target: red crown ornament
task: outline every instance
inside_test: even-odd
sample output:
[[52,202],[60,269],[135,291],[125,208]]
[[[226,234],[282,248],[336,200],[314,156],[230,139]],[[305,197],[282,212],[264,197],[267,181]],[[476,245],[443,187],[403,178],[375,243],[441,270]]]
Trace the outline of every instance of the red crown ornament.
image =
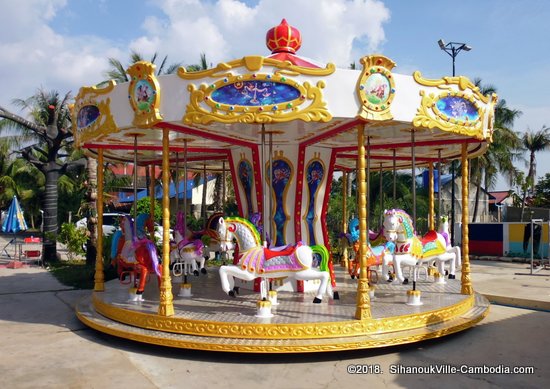
[[278,26],[269,29],[266,35],[266,44],[269,50],[273,53],[288,53],[295,54],[297,50],[301,47],[302,40],[300,31],[294,27],[290,26],[284,18]]

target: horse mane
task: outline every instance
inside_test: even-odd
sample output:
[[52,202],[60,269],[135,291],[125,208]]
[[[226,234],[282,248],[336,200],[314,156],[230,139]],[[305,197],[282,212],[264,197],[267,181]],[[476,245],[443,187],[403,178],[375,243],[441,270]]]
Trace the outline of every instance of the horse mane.
[[179,232],[182,237],[184,237],[185,233],[185,226],[184,215],[182,211],[178,211],[176,217],[176,223],[174,227],[175,230]]
[[392,209],[387,211],[386,210],[385,214],[397,214],[397,215],[402,217],[404,222],[405,223],[406,223],[411,227],[412,231],[412,235],[415,237],[416,233],[412,219],[409,214],[405,211],[401,209]]
[[236,217],[230,217],[226,219],[225,218],[226,222],[232,222],[240,224],[243,224],[250,229],[255,239],[256,243],[260,246],[262,245],[261,237],[256,227],[248,220],[244,218],[238,217],[234,216]]

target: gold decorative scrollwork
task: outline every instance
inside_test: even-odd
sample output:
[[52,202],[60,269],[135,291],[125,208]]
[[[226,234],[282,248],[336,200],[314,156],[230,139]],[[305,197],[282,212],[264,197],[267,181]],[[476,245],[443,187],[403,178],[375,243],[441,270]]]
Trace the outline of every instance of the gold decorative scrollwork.
[[[472,96],[459,91],[448,91],[436,96],[434,93],[427,93],[422,89],[419,94],[422,96],[421,103],[413,120],[413,126],[417,128],[427,128],[429,129],[438,128],[444,131],[452,132],[468,136],[472,136],[480,140],[484,140],[483,127],[483,118],[485,114],[485,109],[480,107]],[[479,118],[470,122],[458,119],[450,118],[439,111],[436,106],[437,101],[442,98],[450,96],[456,96],[469,101],[477,107]]]
[[[318,81],[316,86],[312,86],[309,82],[299,83],[280,74],[253,73],[244,75],[228,75],[210,84],[201,84],[198,89],[194,84],[189,85],[190,101],[182,121],[187,124],[207,124],[214,121],[225,123],[268,123],[285,122],[298,119],[308,122],[327,122],[331,120],[332,116],[326,107],[321,90],[325,85],[323,80]],[[296,99],[268,105],[233,105],[216,102],[211,97],[212,93],[223,86],[248,81],[260,81],[278,83],[289,85],[300,92],[300,96]],[[309,102],[304,109],[299,108]]]
[[382,121],[383,120],[389,120],[393,118],[390,109],[391,104],[395,95],[395,83],[390,70],[396,65],[391,59],[381,55],[361,57],[360,63],[363,64],[363,70],[357,84],[356,89],[357,95],[361,103],[361,107],[359,112],[358,117],[368,120]]
[[[362,307],[362,317],[358,320],[351,320],[335,322],[322,322],[275,324],[236,322],[229,323],[200,320],[195,320],[177,316],[167,317],[129,310],[111,305],[103,301],[98,295],[93,294],[93,304],[97,312],[104,316],[116,321],[137,327],[182,334],[231,338],[262,339],[300,339],[350,337],[371,334],[378,334],[422,328],[429,324],[435,324],[444,322],[466,313],[475,305],[475,295],[466,296],[460,302],[442,309],[380,319],[371,318],[366,307]],[[368,283],[364,287],[367,294],[365,303],[368,303]]]
[[132,77],[129,86],[128,95],[131,106],[135,114],[133,124],[139,128],[149,128],[161,121],[162,117],[159,110],[160,102],[160,87],[154,72],[156,66],[150,62],[140,61],[132,65],[126,72]]
[[335,65],[330,63],[324,68],[316,68],[304,67],[292,64],[288,61],[282,61],[270,58],[266,58],[261,56],[246,56],[241,59],[219,64],[214,68],[201,71],[191,72],[182,67],[179,68],[177,73],[179,77],[188,80],[196,80],[208,77],[214,78],[227,77],[232,75],[229,70],[244,67],[249,71],[254,72],[258,71],[264,66],[271,66],[280,69],[273,73],[277,74],[293,76],[300,75],[323,76],[327,76],[335,72]]
[[483,95],[480,91],[479,87],[472,83],[468,78],[463,76],[449,77],[444,77],[441,79],[426,79],[422,77],[421,72],[415,71],[413,75],[414,80],[419,84],[425,86],[437,87],[440,89],[449,90],[451,85],[457,85],[461,91],[466,91],[464,90],[470,89],[473,94],[481,101],[486,104],[489,102],[490,97]]
[[[75,140],[75,146],[79,147],[89,140],[94,139],[100,136],[115,133],[120,131],[115,122],[110,109],[110,97],[103,100],[96,99],[97,94],[108,93],[103,90],[99,90],[93,88],[82,88],[76,98],[75,103],[72,108],[73,135]],[[86,126],[79,126],[79,114],[81,109],[86,106],[94,106],[99,110],[99,115],[97,119]]]

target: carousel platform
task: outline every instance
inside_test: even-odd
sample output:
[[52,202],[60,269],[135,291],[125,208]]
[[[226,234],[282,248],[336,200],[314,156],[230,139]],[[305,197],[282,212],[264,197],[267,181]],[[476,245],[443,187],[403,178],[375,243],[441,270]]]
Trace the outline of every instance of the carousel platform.
[[278,305],[272,307],[273,318],[256,318],[259,294],[242,288],[236,299],[225,295],[221,288],[217,268],[211,267],[208,274],[192,278],[192,297],[177,297],[180,286],[179,278],[173,279],[174,315],[167,317],[158,315],[159,298],[156,279],[149,280],[142,302],[129,302],[128,286],[113,280],[106,283],[104,292],[96,292],[79,302],[76,309],[78,318],[89,327],[108,334],[141,342],[179,348],[231,352],[274,353],[322,352],[382,347],[410,343],[440,337],[470,328],[486,316],[489,309],[489,302],[481,294],[466,295],[460,294],[460,275],[454,280],[446,280],[445,284],[434,283],[433,279],[420,280],[415,288],[421,291],[422,305],[407,305],[407,292],[412,286],[378,282],[375,286],[375,296],[371,301],[371,319],[355,320],[357,281],[351,280],[340,267],[336,271],[340,300],[333,300],[326,297],[321,304],[313,304],[314,293],[278,292]]

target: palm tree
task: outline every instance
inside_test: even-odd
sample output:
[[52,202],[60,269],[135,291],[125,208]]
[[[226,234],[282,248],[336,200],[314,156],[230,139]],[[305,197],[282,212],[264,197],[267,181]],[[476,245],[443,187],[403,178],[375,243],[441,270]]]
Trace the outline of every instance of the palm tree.
[[[111,69],[104,73],[109,80],[114,80],[118,83],[128,82],[130,80],[126,72],[126,68],[144,59],[143,55],[132,50],[130,57],[130,64],[125,68],[117,58],[110,58],[108,59]],[[157,75],[168,74],[174,74],[181,65],[181,63],[174,63],[166,67],[168,57],[165,56],[158,67],[157,71]],[[154,53],[149,62],[155,64],[158,54]]]
[[15,130],[33,138],[35,142],[17,151],[27,161],[40,171],[45,177],[45,193],[42,203],[42,208],[44,212],[44,228],[45,238],[43,244],[43,262],[57,261],[56,238],[58,227],[57,213],[58,207],[58,185],[59,177],[65,173],[71,167],[84,164],[84,160],[74,161],[67,160],[64,151],[73,141],[68,103],[70,98],[70,93],[61,97],[57,91],[46,92],[40,88],[35,95],[25,100],[18,99],[13,102],[29,112],[31,121],[0,107],[0,117],[4,118],[1,122],[0,127],[4,128],[8,126]]
[[[511,130],[515,119],[521,115],[520,111],[508,108],[505,100],[501,98],[495,107],[495,119],[494,126],[493,141],[489,146],[486,153],[476,158],[471,161],[471,168],[472,174],[471,181],[476,187],[476,191],[472,221],[475,222],[477,217],[480,193],[482,182],[487,190],[495,184],[498,171],[506,177],[511,185],[514,181],[518,172],[513,163],[521,158],[521,147],[519,138],[515,132]],[[474,80],[474,84],[480,88],[480,92],[485,95],[489,95],[497,92],[496,88],[492,85],[482,85],[482,80],[478,78]]]
[[529,167],[526,179],[526,184],[524,188],[521,215],[521,221],[523,221],[524,210],[527,194],[529,189],[533,191],[535,185],[536,171],[536,153],[550,148],[550,127],[543,126],[539,131],[533,132],[529,130],[523,134],[521,140],[524,147],[529,153]]

